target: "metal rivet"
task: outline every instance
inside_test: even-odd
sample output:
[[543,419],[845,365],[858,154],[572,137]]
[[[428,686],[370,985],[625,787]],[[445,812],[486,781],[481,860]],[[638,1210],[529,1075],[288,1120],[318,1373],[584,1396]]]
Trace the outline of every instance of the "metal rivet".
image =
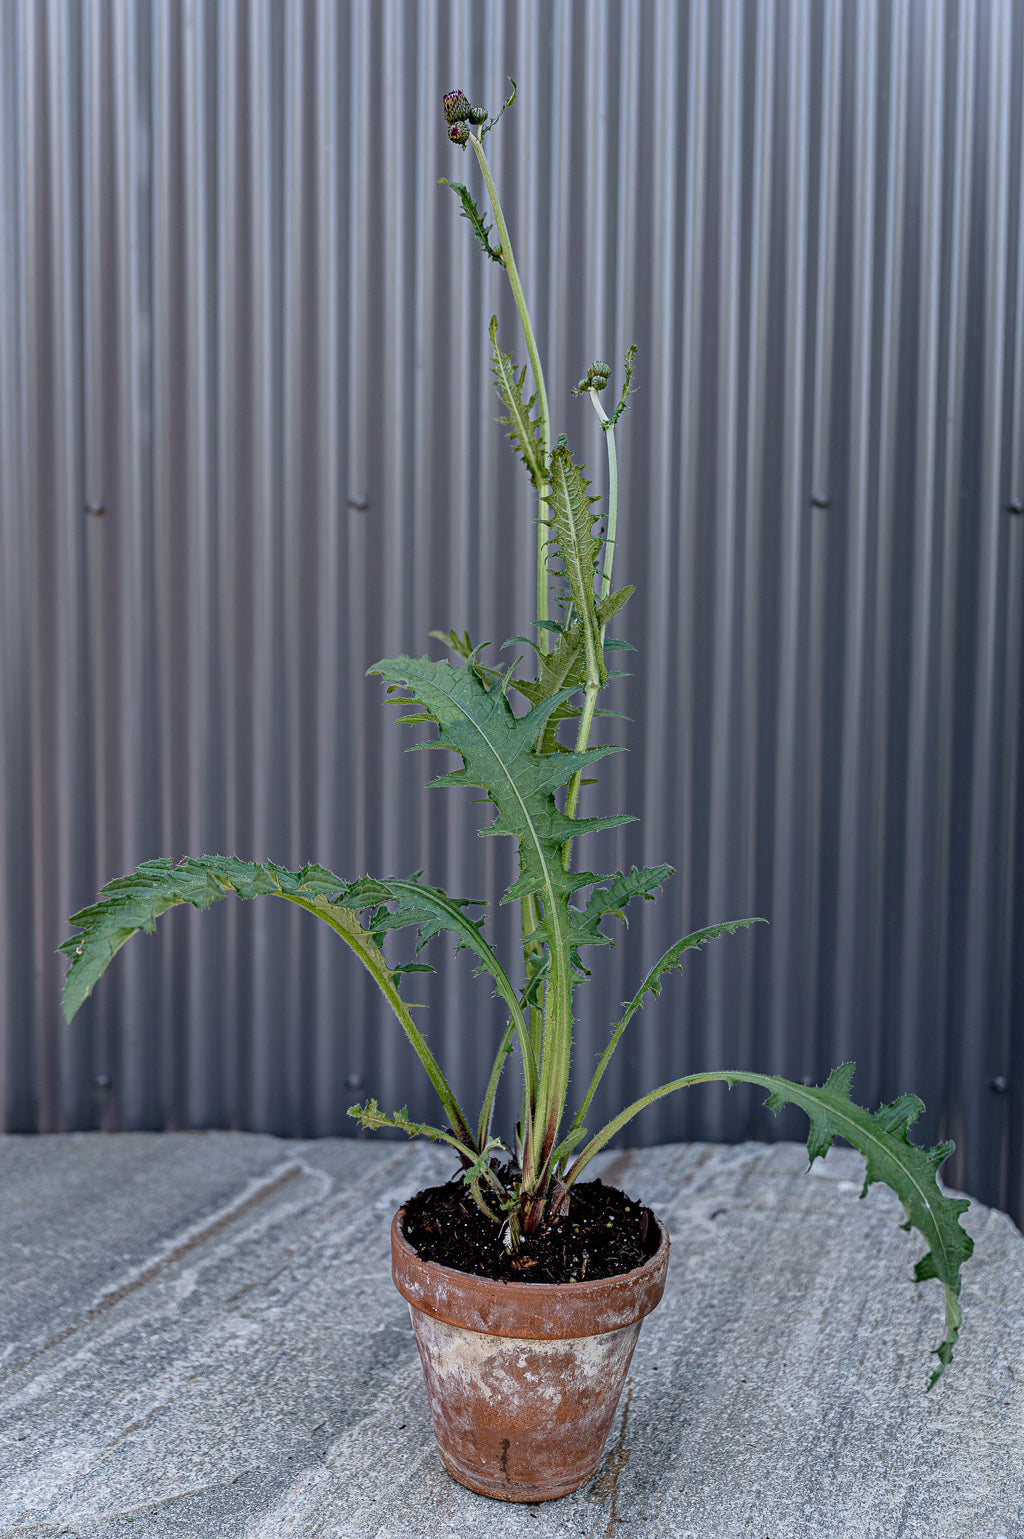
[[357,1091],[363,1088],[363,1079],[361,1075],[357,1073],[352,1073],[346,1076],[345,1083],[345,1088],[350,1091]]
[[996,1094],[1004,1094],[1008,1092],[1010,1087],[1008,1078],[1003,1075],[997,1075],[990,1081],[990,1087]]
[[109,1075],[101,1073],[95,1076],[94,1085],[97,1090],[104,1091],[112,1088],[112,1080]]

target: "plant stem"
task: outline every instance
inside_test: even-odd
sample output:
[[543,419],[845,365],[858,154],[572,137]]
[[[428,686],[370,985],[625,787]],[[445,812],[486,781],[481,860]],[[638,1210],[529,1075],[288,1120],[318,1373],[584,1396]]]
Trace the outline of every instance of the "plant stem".
[[[618,492],[617,459],[614,437],[614,427],[605,426],[605,435],[607,446],[609,481],[608,510],[600,589],[600,598],[606,598],[611,590],[612,571],[616,541]],[[591,389],[588,394],[599,419],[603,425],[609,423],[609,419],[603,408],[596,390]],[[604,636],[604,628],[602,628],[602,643]]]
[[[579,725],[575,750],[580,753],[586,749],[595,713],[597,697],[600,687],[600,679],[596,672],[591,672],[589,654],[588,657],[588,675],[584,703]],[[570,783],[565,810],[568,817],[575,818],[582,780],[582,771],[577,771]],[[570,860],[571,846],[567,840],[562,853],[563,869],[568,869]]]
[[321,919],[357,954],[381,990],[425,1070],[450,1122],[454,1137],[469,1150],[474,1149],[474,1137],[467,1118],[425,1040],[412,1019],[408,1006],[399,993],[394,981],[394,976],[372,936],[347,910],[321,900],[309,899],[281,890],[281,897]]
[[[481,139],[477,134],[470,134],[470,139],[483,175],[497,229],[503,263],[512,289],[525,341],[537,396],[543,461],[546,467],[550,457],[550,422],[545,383],[535,336],[523,292],[504,215]],[[542,651],[549,651],[548,633],[545,627],[549,617],[548,578],[546,553],[547,541],[544,519],[544,505],[547,486],[545,482],[537,486],[539,499],[537,577],[537,618],[540,623],[539,644]]]
[[[596,390],[591,388],[587,393],[604,428],[607,447],[608,467],[608,506],[599,595],[603,599],[610,595],[617,528],[618,494],[617,457],[614,439],[614,427],[610,425]],[[588,745],[600,683],[595,660],[592,660],[588,648],[586,695],[576,743],[576,752],[584,751]],[[571,782],[566,804],[566,815],[575,817],[581,786],[581,776],[578,772]],[[563,850],[563,867],[568,870],[571,846],[567,842]],[[600,644],[603,651],[606,626],[602,626],[600,632]]]
[[[484,179],[497,231],[503,264],[512,290],[526,346],[537,398],[542,459],[546,468],[550,459],[550,417],[544,376],[534,331],[522,287],[502,206],[480,135],[471,134],[470,139]],[[545,504],[547,481],[536,485],[539,500],[536,593],[539,649],[545,653],[551,648],[546,625],[549,618],[548,574],[546,549]],[[530,951],[540,950],[525,939],[540,924],[536,897],[530,894],[520,905],[524,955],[524,966],[528,965]],[[524,1086],[522,1126],[527,1145],[536,1148],[538,1132],[534,1125],[537,1103],[535,1094],[532,1105],[528,1086]],[[537,1062],[541,1058],[543,1039],[543,1010],[532,1004],[529,1011],[530,1034]]]

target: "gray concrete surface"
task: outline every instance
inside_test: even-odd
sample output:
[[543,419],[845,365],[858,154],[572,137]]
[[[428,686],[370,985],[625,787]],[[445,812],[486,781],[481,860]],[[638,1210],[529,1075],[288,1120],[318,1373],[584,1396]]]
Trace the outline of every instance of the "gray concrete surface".
[[336,1140],[297,1142],[239,1133],[0,1138],[0,1535],[97,1539],[435,1539],[674,1536],[678,1539],[1024,1539],[1024,1240],[1005,1215],[975,1205],[965,1220],[978,1245],[964,1285],[965,1334],[952,1369],[928,1396],[929,1349],[942,1337],[940,1286],[909,1281],[921,1242],[899,1230],[899,1203],[878,1188],[860,1203],[860,1157],[836,1150],[809,1175],[801,1146],[673,1146],[608,1157],[603,1174],[656,1207],[672,1231],[673,1254],[665,1300],[645,1325],[600,1472],[579,1494],[539,1508],[508,1507],[462,1490],[440,1470],[406,1308],[390,1283],[388,1229],[392,1212],[409,1193],[451,1173],[448,1158],[431,1147]]

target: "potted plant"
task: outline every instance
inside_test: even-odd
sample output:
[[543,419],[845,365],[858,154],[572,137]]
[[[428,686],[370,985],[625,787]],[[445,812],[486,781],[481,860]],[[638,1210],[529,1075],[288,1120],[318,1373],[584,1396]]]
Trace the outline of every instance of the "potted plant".
[[[576,1489],[597,1466],[643,1317],[662,1297],[669,1241],[656,1217],[621,1193],[580,1179],[595,1155],[641,1110],[676,1090],[714,1080],[762,1086],[772,1112],[793,1103],[808,1116],[811,1162],[844,1137],[866,1158],[865,1187],[878,1180],[893,1188],[928,1247],[913,1276],[939,1279],[945,1291],[946,1327],[931,1385],[950,1362],[960,1323],[960,1269],[973,1247],[958,1218],[968,1203],[942,1194],[935,1173],[954,1146],[917,1147],[907,1137],[922,1102],[908,1094],[872,1113],[851,1101],[852,1064],[842,1065],[817,1087],[738,1069],[692,1073],[649,1091],[593,1133],[585,1125],[595,1092],[632,1018],[689,951],[758,920],[718,923],[680,939],[650,965],[616,1022],[578,1107],[568,1112],[575,991],[586,975],[583,952],[612,942],[607,930],[634,901],[655,899],[672,869],[667,866],[600,874],[575,864],[576,840],[629,821],[624,816],[581,816],[577,808],[584,777],[613,747],[592,745],[591,732],[619,642],[608,631],[634,589],[612,586],[618,511],[615,429],[627,404],[635,348],[625,354],[622,390],[610,415],[599,400],[611,370],[594,362],[579,383],[601,420],[607,447],[606,531],[596,531],[595,498],[564,437],[553,443],[543,371],[484,141],[516,96],[512,93],[493,119],[456,90],[443,99],[450,140],[475,154],[492,209],[493,231],[466,185],[451,183],[478,244],[508,276],[522,328],[532,385],[498,344],[496,317],[490,324],[491,361],[508,431],[537,495],[537,613],[534,638],[513,637],[514,660],[500,669],[465,635],[437,633],[451,659],[391,657],[372,666],[408,722],[433,729],[416,747],[448,749],[462,764],[430,784],[481,789],[495,813],[484,833],[516,840],[519,872],[502,899],[520,905],[521,951],[514,969],[501,962],[469,904],[421,878],[345,878],[313,863],[297,871],[220,856],[150,861],[104,887],[97,902],[73,915],[64,999],[69,1022],[119,947],[176,903],[204,908],[227,895],[280,897],[322,919],[354,951],[385,996],[438,1095],[443,1116],[435,1126],[381,1110],[373,1098],[349,1111],[365,1129],[388,1128],[446,1143],[459,1163],[455,1181],[413,1198],[395,1217],[392,1228],[393,1278],[410,1305],[442,1459],[455,1478],[477,1490],[509,1500],[540,1501]],[[475,1119],[462,1110],[403,993],[423,945],[443,932],[472,954],[505,1006],[507,1021]],[[499,1137],[491,1125],[499,1077],[516,1053],[523,1085],[518,1123]],[[411,931],[414,961],[389,959],[392,931]]]

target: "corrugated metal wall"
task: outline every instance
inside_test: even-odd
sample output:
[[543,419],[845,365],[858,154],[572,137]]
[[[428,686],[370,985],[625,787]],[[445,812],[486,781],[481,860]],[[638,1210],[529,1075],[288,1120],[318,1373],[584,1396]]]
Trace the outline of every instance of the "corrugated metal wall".
[[[533,619],[528,486],[497,426],[486,361],[486,320],[496,308],[511,347],[515,313],[437,178],[476,174],[446,138],[438,101],[454,83],[494,108],[514,75],[521,98],[489,141],[547,365],[554,417],[596,473],[603,448],[588,408],[566,392],[589,361],[639,343],[638,392],[619,432],[625,528],[615,576],[641,588],[619,629],[639,647],[623,754],[607,763],[591,807],[643,814],[593,853],[607,864],[671,859],[680,874],[596,969],[581,1028],[581,1063],[592,1064],[612,1012],[661,948],[687,927],[754,911],[773,922],[704,953],[633,1026],[602,1106],[692,1067],[753,1067],[816,1078],[850,1055],[868,1102],[915,1087],[929,1104],[921,1136],[958,1139],[950,1178],[1021,1213],[1024,1121],[1024,515],[1024,6],[1014,0],[304,0],[106,0],[0,0],[0,691],[2,1116],[8,1130],[228,1125],[307,1134],[345,1131],[344,1109],[361,1091],[426,1114],[431,1100],[406,1045],[325,929],[266,903],[167,916],[158,937],[128,946],[70,1031],[58,1008],[64,916],[145,856],[219,850],[296,865],[313,856],[343,873],[418,869],[460,893],[502,891],[511,852],[473,837],[469,798],[422,790],[426,760],[406,755],[365,667],[450,625],[498,641]],[[482,981],[442,956],[428,1014],[432,1041],[468,1100],[485,1075],[500,1022]],[[800,1135],[740,1093],[709,1090],[661,1103],[630,1130],[635,1139]]]

